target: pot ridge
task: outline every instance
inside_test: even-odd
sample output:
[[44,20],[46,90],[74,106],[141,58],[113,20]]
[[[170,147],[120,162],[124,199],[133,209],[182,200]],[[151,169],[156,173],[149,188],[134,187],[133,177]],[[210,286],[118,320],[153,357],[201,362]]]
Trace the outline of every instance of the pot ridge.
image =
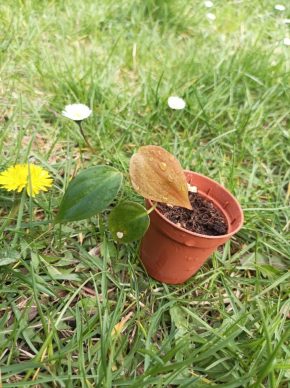
[[[150,213],[150,225],[141,243],[141,259],[149,275],[159,281],[171,284],[177,284],[182,283],[192,276],[204,263],[207,259],[217,248],[228,240],[241,229],[244,219],[243,212],[240,205],[234,196],[225,188],[217,182],[201,174],[185,170],[184,172],[187,180],[190,184],[198,187],[198,192],[207,199],[213,202],[216,207],[224,214],[228,224],[228,233],[220,236],[208,236],[189,231],[179,227],[169,220],[156,209]],[[146,200],[146,205],[149,209],[153,204],[150,200]]]

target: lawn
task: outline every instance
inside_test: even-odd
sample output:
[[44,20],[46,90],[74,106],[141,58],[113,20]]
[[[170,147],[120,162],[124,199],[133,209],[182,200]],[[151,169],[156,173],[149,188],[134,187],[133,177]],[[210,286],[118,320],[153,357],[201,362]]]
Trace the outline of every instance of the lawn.
[[[284,0],[285,10],[275,10],[273,0],[213,0],[214,6],[208,9],[203,1],[175,0],[82,0],[8,0],[1,3],[0,24],[0,125],[1,172],[16,163],[32,162],[48,170],[54,181],[52,189],[33,198],[27,197],[18,207],[19,194],[0,190],[1,219],[0,294],[0,387],[255,387],[290,387],[290,275],[289,271],[290,187],[290,82],[290,5]],[[227,187],[238,199],[244,211],[245,223],[243,229],[212,256],[199,272],[183,285],[171,286],[155,281],[148,276],[140,263],[138,255],[139,243],[116,244],[108,230],[105,216],[53,226],[53,220],[64,192],[72,176],[90,166],[99,164],[112,165],[124,174],[124,184],[121,197],[143,203],[143,199],[131,187],[128,172],[129,159],[141,145],[160,145],[176,156],[184,168],[206,175]],[[94,113],[84,122],[84,129],[96,153],[90,152],[74,123],[61,115],[64,106],[76,102],[88,105]],[[181,96],[186,102],[186,109],[179,111],[171,110],[166,103],[170,95]]]

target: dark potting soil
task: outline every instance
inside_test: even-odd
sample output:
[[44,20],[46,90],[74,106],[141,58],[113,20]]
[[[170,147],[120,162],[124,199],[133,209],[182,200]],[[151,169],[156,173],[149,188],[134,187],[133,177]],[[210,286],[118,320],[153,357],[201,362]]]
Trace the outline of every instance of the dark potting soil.
[[220,210],[214,206],[214,204],[197,193],[188,192],[189,197],[193,210],[174,206],[172,207],[162,203],[158,204],[157,208],[168,220],[189,231],[204,235],[217,236],[226,234],[228,230],[227,222],[224,216]]

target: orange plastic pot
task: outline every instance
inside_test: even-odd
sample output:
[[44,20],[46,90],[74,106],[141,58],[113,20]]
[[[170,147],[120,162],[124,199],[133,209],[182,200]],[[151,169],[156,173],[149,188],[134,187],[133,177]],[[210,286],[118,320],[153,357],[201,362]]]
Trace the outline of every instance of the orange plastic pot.
[[[203,265],[210,255],[221,245],[230,239],[233,235],[239,231],[243,224],[243,212],[238,202],[231,193],[218,183],[211,179],[195,172],[185,171],[185,173],[188,183],[198,187],[198,192],[207,199],[213,202],[216,207],[223,213],[227,221],[228,227],[228,233],[220,236],[211,236],[203,235],[191,232],[177,226],[166,218],[156,209],[150,213],[150,225],[145,235],[142,240],[140,254],[141,260],[150,276],[159,281],[170,284],[179,284],[184,282],[197,272],[199,268]],[[147,208],[152,207],[152,202],[146,201]]]

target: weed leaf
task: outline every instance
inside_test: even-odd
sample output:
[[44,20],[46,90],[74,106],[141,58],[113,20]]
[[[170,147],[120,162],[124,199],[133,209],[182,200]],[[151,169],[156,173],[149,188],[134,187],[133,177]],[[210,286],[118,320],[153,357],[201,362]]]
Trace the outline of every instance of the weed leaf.
[[134,202],[126,201],[121,203],[111,211],[109,218],[109,228],[115,240],[118,241],[127,243],[141,238],[146,231],[149,225],[149,217],[147,213],[145,208],[141,205]]
[[115,169],[109,166],[94,166],[79,173],[69,184],[60,205],[59,212],[56,218],[56,223],[82,220],[91,217],[104,210],[110,205],[116,196],[122,184],[122,174]]

